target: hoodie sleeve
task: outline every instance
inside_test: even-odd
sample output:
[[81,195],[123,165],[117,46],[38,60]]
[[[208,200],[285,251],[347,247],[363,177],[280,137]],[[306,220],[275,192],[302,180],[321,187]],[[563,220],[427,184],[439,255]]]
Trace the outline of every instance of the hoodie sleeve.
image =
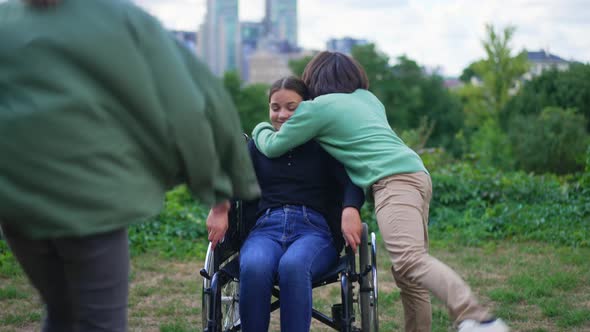
[[179,44],[159,23],[156,19],[145,13],[142,17],[134,16],[130,24],[134,25],[133,31],[136,35],[138,46],[142,48],[157,86],[158,100],[168,122],[171,148],[175,150],[179,170],[195,197],[210,206],[231,198],[251,199],[258,196],[259,190],[255,175],[248,154],[237,112],[229,96],[218,79],[184,47]]
[[[210,124],[213,129],[214,145],[220,161],[220,166],[217,171],[218,181],[216,188],[216,195],[218,200],[226,199],[229,192],[231,198],[249,200],[259,197],[260,191],[239,118],[231,97],[224,88],[220,80],[213,76],[206,66],[192,55],[186,47],[179,45],[192,79],[205,95],[205,113]],[[226,191],[229,186],[230,192]]]
[[268,123],[264,122],[257,125],[254,129],[252,135],[258,149],[260,151],[269,158],[275,158],[285,153],[291,149],[305,143],[311,139],[320,135],[322,129],[325,124],[325,119],[320,116],[321,110],[314,110],[319,105],[313,101],[307,101],[300,103],[292,117],[282,125],[280,131],[275,131],[273,127]]

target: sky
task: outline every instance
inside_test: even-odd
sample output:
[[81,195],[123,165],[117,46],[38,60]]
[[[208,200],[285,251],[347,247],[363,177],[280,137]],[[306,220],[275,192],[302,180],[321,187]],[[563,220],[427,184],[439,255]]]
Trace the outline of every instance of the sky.
[[[440,68],[445,76],[458,76],[471,62],[486,57],[481,42],[485,37],[485,24],[491,23],[499,30],[511,25],[517,28],[511,45],[515,52],[525,49],[532,51],[544,49],[567,60],[590,62],[590,0],[298,0],[299,43],[304,49],[323,50],[328,39],[348,36],[365,39],[375,43],[378,49],[394,60],[403,54],[429,68]],[[160,19],[167,28],[196,31],[204,18],[206,10],[206,0],[133,0],[139,5]],[[264,0],[240,0],[239,13],[241,21],[260,21],[264,14]]]

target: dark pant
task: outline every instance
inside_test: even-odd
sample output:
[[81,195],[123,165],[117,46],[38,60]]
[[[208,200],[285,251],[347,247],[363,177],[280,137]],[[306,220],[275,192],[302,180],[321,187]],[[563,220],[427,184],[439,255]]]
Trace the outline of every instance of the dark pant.
[[13,231],[5,224],[3,232],[8,244],[34,287],[39,291],[46,306],[46,315],[42,332],[97,331],[127,331],[127,306],[129,263],[127,231],[123,229],[98,235],[47,240],[30,240]]

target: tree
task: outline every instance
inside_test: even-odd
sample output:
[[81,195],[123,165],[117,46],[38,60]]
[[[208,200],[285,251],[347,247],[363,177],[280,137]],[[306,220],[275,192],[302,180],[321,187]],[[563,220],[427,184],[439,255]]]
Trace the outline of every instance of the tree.
[[377,49],[376,45],[371,43],[372,44],[360,45],[354,46],[351,53],[352,57],[356,59],[361,64],[365,70],[370,83],[370,90],[378,97],[383,98],[390,92],[389,88],[393,77],[391,67],[389,63],[389,57]]
[[268,94],[269,86],[265,84],[251,84],[242,88],[238,105],[237,105],[243,127],[246,133],[250,135],[255,126],[259,123],[265,121],[269,121],[269,107]]
[[[487,57],[471,64],[464,70],[461,79],[467,83],[461,88],[456,91],[456,95],[461,99],[465,118],[465,128],[463,128],[462,134],[467,144],[467,149],[483,163],[487,163],[505,169],[511,168],[513,164],[512,151],[509,146],[500,146],[511,142],[506,132],[505,107],[522,77],[528,71],[528,60],[525,51],[513,56],[510,44],[516,29],[511,25],[498,34],[492,25],[486,25],[486,37],[481,41]],[[472,78],[476,78],[481,84],[470,84]]]
[[229,71],[224,74],[223,81],[225,87],[231,96],[234,103],[236,105],[244,132],[249,135],[255,126],[260,122],[268,120],[268,99],[267,92],[269,88],[266,84],[254,84],[244,86],[238,73],[233,71]]
[[[523,87],[514,98],[512,98],[506,106],[505,114],[522,115],[530,115],[539,114],[544,108],[552,106],[558,107],[566,109],[571,108],[575,109],[587,119],[590,119],[590,64],[572,63],[567,71],[561,71],[556,69],[546,70],[540,75],[525,83]],[[590,122],[585,129],[590,132]]]
[[586,119],[574,109],[564,109],[557,107],[547,107],[537,114],[515,116],[511,125],[510,132],[515,158],[520,168],[538,173],[549,172],[565,174],[584,170],[584,156],[589,140],[589,136],[585,129],[586,125]]
[[[397,57],[397,63],[390,65],[390,60],[388,56],[378,51],[374,44],[353,47],[352,56],[364,67],[370,82],[369,88],[384,104],[390,124],[399,133],[409,130],[414,130],[414,133],[424,133],[423,137],[418,138],[419,146],[442,146],[450,150],[454,149],[453,140],[455,135],[463,125],[463,117],[459,99],[448,91],[444,85],[442,76],[427,74],[421,66],[406,56]],[[419,130],[426,122],[428,130]]]
[[475,67],[480,66],[480,62],[484,60],[481,60],[476,62],[472,63],[462,71],[462,73],[459,78],[463,83],[467,84],[471,83],[472,79],[472,78],[476,78],[480,80],[482,79],[477,76],[476,70],[475,72]]
[[238,72],[236,71],[228,71],[224,73],[223,79],[223,83],[225,88],[233,98],[234,104],[238,101],[242,84],[242,81]]
[[289,67],[294,75],[298,77],[301,77],[304,70],[307,65],[311,60],[314,57],[311,55],[298,59],[290,60],[288,64]]
[[517,55],[512,57],[510,43],[516,29],[514,26],[508,26],[499,35],[495,30],[494,26],[488,24],[486,26],[487,38],[481,42],[484,48],[487,56],[484,60],[474,63],[473,69],[477,76],[482,79],[486,97],[491,105],[495,115],[499,117],[510,96],[510,92],[521,78],[528,70],[529,65],[527,56],[524,50]]

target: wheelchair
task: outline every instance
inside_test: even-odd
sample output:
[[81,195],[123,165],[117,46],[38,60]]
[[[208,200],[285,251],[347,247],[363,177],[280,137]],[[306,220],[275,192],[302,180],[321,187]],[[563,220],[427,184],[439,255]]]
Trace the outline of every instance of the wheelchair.
[[[207,252],[204,267],[200,272],[203,278],[202,293],[202,329],[207,332],[224,332],[241,331],[239,308],[239,250],[249,231],[256,221],[255,214],[255,204],[241,201],[233,201],[229,214],[229,228],[223,241],[212,251],[210,242]],[[337,331],[348,332],[362,331],[367,332],[378,331],[378,294],[375,233],[369,235],[367,225],[363,222],[363,231],[357,257],[348,246],[336,266],[313,282],[313,288],[335,283],[340,283],[341,302],[332,305],[329,315],[313,308],[311,317]],[[280,307],[279,288],[275,286],[272,293],[271,313]]]

